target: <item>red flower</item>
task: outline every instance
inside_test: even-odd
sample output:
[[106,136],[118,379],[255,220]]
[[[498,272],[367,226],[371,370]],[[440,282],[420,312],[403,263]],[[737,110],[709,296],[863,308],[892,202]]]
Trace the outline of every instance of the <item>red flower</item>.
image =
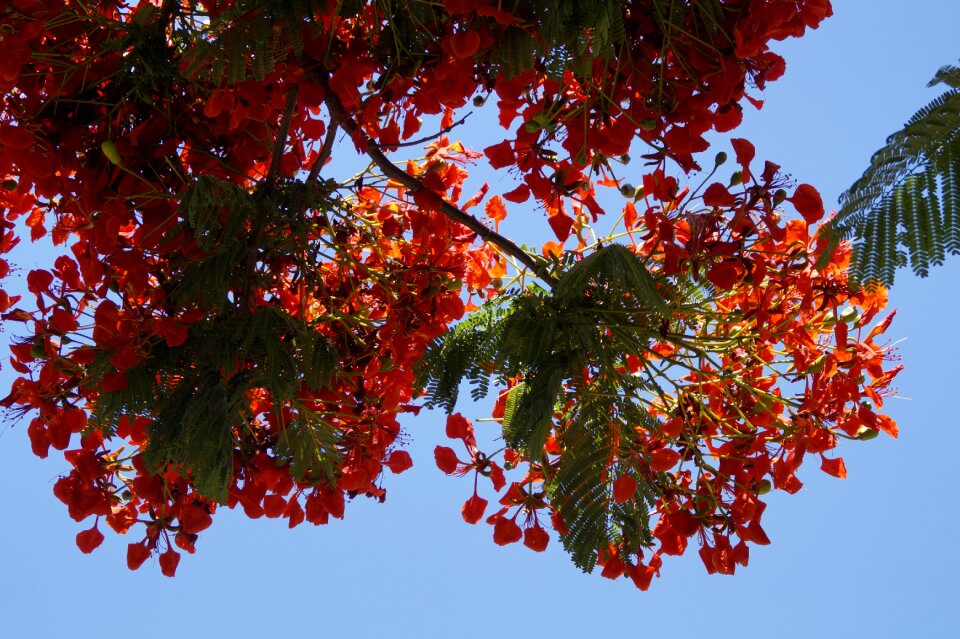
[[451,53],[455,58],[464,59],[472,57],[480,48],[481,40],[480,35],[476,31],[470,30],[453,34],[446,39]]
[[681,457],[679,453],[671,449],[658,449],[651,454],[649,462],[651,468],[655,471],[664,472],[669,470],[675,466]]
[[821,464],[821,470],[828,474],[842,479],[846,479],[847,473],[843,459],[839,457],[834,459],[828,459],[821,454],[822,463]]
[[475,10],[479,7],[485,4],[485,0],[443,0],[444,7],[451,15],[465,14]]
[[263,501],[263,507],[265,516],[269,518],[276,518],[281,516],[285,511],[287,504],[286,500],[280,495],[274,494],[266,495]]
[[546,548],[550,540],[549,535],[539,524],[535,525],[524,530],[524,545],[537,552],[543,552]]
[[458,472],[458,468],[463,465],[451,448],[437,445],[434,451],[435,461],[438,468],[446,474],[454,474]]
[[735,198],[729,192],[726,187],[719,183],[713,183],[707,188],[702,197],[704,204],[711,207],[728,207],[735,205]]
[[724,290],[732,289],[738,280],[742,269],[736,262],[725,261],[714,264],[707,273],[706,278],[719,289]]
[[659,570],[662,565],[662,561],[659,553],[654,553],[647,565],[639,563],[635,566],[627,566],[626,569],[627,574],[637,588],[645,592],[649,587],[653,577],[659,575]]
[[410,454],[406,451],[397,450],[392,452],[390,456],[384,465],[388,467],[394,474],[399,474],[412,467],[413,463]]
[[53,274],[45,270],[33,270],[28,273],[27,278],[28,290],[37,295],[48,292],[50,286],[54,279]]
[[174,541],[177,546],[188,553],[192,554],[196,552],[195,544],[198,538],[197,534],[191,534],[180,531],[175,536]]
[[614,502],[619,504],[630,500],[635,496],[638,484],[636,479],[631,475],[623,475],[613,482],[613,492]]
[[822,199],[818,191],[812,186],[808,184],[801,184],[797,188],[794,194],[789,200],[809,225],[821,219],[824,214],[824,207]]
[[742,175],[742,182],[750,181],[751,177],[749,166],[755,156],[755,148],[753,144],[746,139],[738,138],[732,138],[731,142],[736,154],[737,160],[741,167]]
[[126,370],[136,365],[141,358],[137,353],[134,345],[128,343],[119,351],[110,356],[109,360],[114,366],[120,370]]
[[91,529],[83,531],[77,534],[76,539],[76,544],[83,553],[88,554],[103,543],[104,535],[98,529],[95,524]]
[[159,561],[162,573],[162,574],[168,577],[174,577],[180,560],[180,554],[171,547],[159,556]]
[[132,503],[128,503],[124,506],[114,506],[106,517],[107,524],[116,532],[120,534],[127,532],[137,519],[137,512]]
[[59,334],[65,334],[77,330],[78,324],[76,319],[73,314],[65,310],[57,308],[53,311],[49,320],[49,326],[52,331]]
[[494,526],[494,534],[493,539],[496,544],[502,546],[517,542],[523,537],[523,532],[513,519],[509,519],[501,516],[496,522]]
[[548,218],[548,222],[551,228],[560,242],[564,242],[570,236],[574,221],[571,217],[562,211],[558,210]]
[[462,439],[469,445],[469,441],[474,441],[474,434],[473,427],[470,421],[458,413],[447,416],[446,425],[446,437],[453,439]]
[[484,152],[488,159],[492,168],[497,169],[509,166],[515,162],[515,155],[512,147],[510,141],[506,140],[502,142],[484,149]]
[[464,503],[461,512],[463,518],[467,523],[474,524],[478,523],[482,518],[487,505],[488,501],[480,497],[475,492],[473,496]]
[[127,552],[127,565],[130,570],[136,570],[150,557],[151,551],[143,542],[129,544]]
[[25,128],[13,126],[4,123],[0,125],[0,145],[14,151],[23,151],[33,147],[34,136]]
[[497,223],[505,219],[507,215],[507,210],[502,198],[499,196],[495,196],[489,200],[485,206],[485,214]]
[[514,189],[503,194],[503,198],[515,203],[522,203],[528,200],[531,194],[528,185],[522,184]]

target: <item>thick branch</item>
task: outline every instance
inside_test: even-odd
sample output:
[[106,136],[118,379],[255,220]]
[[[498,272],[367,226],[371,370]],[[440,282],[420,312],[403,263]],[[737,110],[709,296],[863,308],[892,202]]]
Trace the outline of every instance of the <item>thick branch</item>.
[[[366,153],[387,177],[402,185],[414,193],[424,190],[431,192],[420,180],[398,167],[387,157],[376,143],[366,135],[346,111],[339,99],[330,88],[324,77],[317,78],[325,89],[326,95],[325,102],[330,114],[332,123],[336,123],[355,139],[359,138],[364,145]],[[483,241],[497,247],[504,253],[514,258],[528,268],[550,286],[555,284],[556,280],[547,270],[543,264],[512,241],[489,228],[479,220],[461,210],[441,197],[441,204],[438,210],[451,220],[461,224],[477,234]]]

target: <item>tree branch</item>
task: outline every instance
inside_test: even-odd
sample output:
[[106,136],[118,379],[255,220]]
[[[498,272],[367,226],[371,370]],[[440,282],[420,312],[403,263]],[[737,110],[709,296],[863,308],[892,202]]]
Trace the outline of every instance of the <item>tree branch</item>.
[[[434,193],[417,178],[396,166],[383,152],[377,144],[363,131],[346,111],[339,99],[329,86],[326,77],[318,73],[316,77],[325,91],[325,102],[331,116],[331,121],[336,123],[355,139],[359,138],[365,147],[365,152],[387,177],[402,185],[412,192],[426,191]],[[486,226],[479,220],[461,210],[438,195],[441,201],[438,210],[448,218],[466,227],[477,234],[481,240],[498,248],[506,254],[512,256],[552,287],[557,281],[537,258],[525,251],[510,239],[503,236]]]
[[298,92],[298,87],[295,83],[287,93],[287,97],[279,128],[275,142],[270,166],[265,181],[269,184],[273,182],[279,174],[280,166],[288,135],[293,113],[296,107]]
[[397,144],[397,148],[416,146],[440,137],[451,131],[458,126],[464,123],[466,120],[473,112],[469,112],[458,120],[447,126],[442,128],[436,133],[413,140]]
[[339,128],[338,123],[331,117],[323,144],[312,166],[305,183],[308,185],[317,181],[322,168],[331,155],[336,134]]

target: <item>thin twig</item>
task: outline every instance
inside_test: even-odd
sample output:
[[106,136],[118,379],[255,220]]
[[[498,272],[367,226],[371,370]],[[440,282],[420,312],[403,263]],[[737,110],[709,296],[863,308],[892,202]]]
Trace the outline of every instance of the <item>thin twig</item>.
[[458,126],[464,123],[466,120],[473,112],[469,112],[458,120],[443,128],[435,134],[426,136],[413,140],[400,143],[395,146],[398,148],[416,146],[440,137],[451,131]]

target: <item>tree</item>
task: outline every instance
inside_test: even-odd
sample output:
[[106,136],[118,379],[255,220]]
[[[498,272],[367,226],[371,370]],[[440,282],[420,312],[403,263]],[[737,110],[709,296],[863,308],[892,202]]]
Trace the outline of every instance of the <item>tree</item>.
[[[648,587],[666,555],[680,555],[695,536],[708,572],[730,573],[748,561],[748,543],[769,543],[760,523],[767,490],[798,491],[796,471],[807,454],[819,454],[823,471],[843,478],[844,462],[831,453],[841,439],[868,439],[897,426],[879,410],[899,367],[889,368],[890,346],[878,343],[892,316],[872,325],[887,301],[883,290],[858,290],[848,280],[849,245],[830,247],[814,233],[824,205],[812,185],[790,183],[771,162],[757,169],[751,143],[733,139],[737,168],[725,182],[710,182],[728,157],[721,151],[701,184],[680,185],[697,169],[706,131],[730,131],[741,121],[741,102],[784,71],[768,41],[801,35],[831,13],[827,1],[533,2],[512,9],[484,0],[353,2],[276,1],[44,3],[20,0],[2,14],[4,115],[0,137],[6,253],[19,241],[21,218],[35,241],[47,235],[63,254],[25,277],[30,300],[0,294],[3,318],[31,332],[10,345],[18,378],[2,404],[29,419],[27,434],[37,456],[61,449],[71,468],[53,489],[75,521],[95,520],[76,540],[85,553],[102,543],[100,524],[140,538],[129,545],[128,565],[135,570],[154,552],[169,576],[222,505],[299,524],[343,517],[348,499],[386,497],[384,469],[399,473],[410,467],[397,417],[428,405],[448,411],[447,434],[460,449],[437,445],[434,461],[443,472],[475,479],[462,517],[492,524],[494,541],[544,550],[552,528],[580,568]],[[480,450],[471,421],[455,411],[463,381],[476,399],[495,388],[503,445],[497,452]],[[478,109],[495,97],[503,138],[477,153],[450,139],[470,101]],[[544,213],[555,239],[529,250],[499,232],[501,221],[524,210]],[[513,189],[489,197],[487,184],[464,199],[468,166],[480,161],[513,177]],[[338,133],[368,159],[358,173],[337,176]],[[637,188],[625,180],[634,143],[648,146]],[[481,496],[480,476],[489,479],[500,508]],[[615,199],[620,218],[603,230],[603,218]]]
[[903,128],[890,136],[885,146],[873,155],[871,165],[841,198],[841,211],[823,229],[823,235],[835,245],[845,238],[855,238],[855,274],[863,281],[893,285],[896,269],[909,263],[916,275],[925,277],[931,265],[941,265],[947,254],[960,255],[960,206],[957,195],[960,172],[960,68],[948,65],[939,70],[927,86],[948,85],[949,89],[914,114]]

